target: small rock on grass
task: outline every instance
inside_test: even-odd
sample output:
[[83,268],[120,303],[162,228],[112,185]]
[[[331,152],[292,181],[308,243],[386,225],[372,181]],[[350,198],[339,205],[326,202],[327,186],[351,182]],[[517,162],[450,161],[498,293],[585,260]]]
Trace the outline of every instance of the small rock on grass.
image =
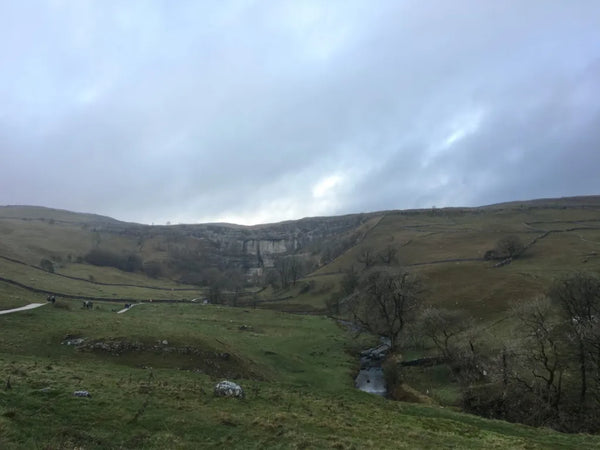
[[79,397],[85,397],[90,398],[92,397],[90,393],[88,391],[84,390],[78,390],[73,393],[74,396]]

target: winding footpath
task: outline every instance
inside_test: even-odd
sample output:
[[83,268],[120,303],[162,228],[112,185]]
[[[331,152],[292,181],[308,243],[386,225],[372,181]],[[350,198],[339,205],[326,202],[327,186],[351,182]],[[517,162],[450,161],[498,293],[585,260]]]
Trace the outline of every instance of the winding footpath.
[[32,303],[25,306],[17,308],[6,310],[0,310],[0,315],[18,312],[21,311],[28,310],[40,307],[45,305],[49,303]]
[[[21,307],[5,310],[0,310],[0,315],[8,314],[17,312],[22,311],[34,309],[43,306],[47,305],[49,303],[32,303]],[[133,304],[129,307],[123,309],[117,312],[119,314],[124,313],[131,309],[134,305],[135,306],[140,304]]]
[[121,314],[126,312],[133,308],[135,306],[140,304],[136,303],[133,303],[135,304],[132,304],[128,307],[122,309],[118,311],[117,310],[117,314]]

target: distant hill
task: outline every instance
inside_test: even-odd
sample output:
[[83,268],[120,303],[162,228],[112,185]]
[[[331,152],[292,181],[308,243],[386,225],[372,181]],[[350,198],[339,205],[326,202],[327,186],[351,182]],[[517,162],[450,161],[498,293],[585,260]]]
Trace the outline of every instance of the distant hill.
[[105,216],[95,214],[81,213],[58,209],[36,206],[12,205],[0,206],[0,219],[11,219],[57,221],[80,223],[109,223],[113,224],[122,223],[115,219]]
[[264,275],[265,270],[273,268],[277,258],[295,255],[304,262],[303,274],[321,264],[321,254],[326,251],[329,261],[353,244],[363,228],[377,214],[360,214],[332,217],[308,218],[280,223],[245,226],[230,224],[207,224],[156,226],[122,222],[108,217],[33,206],[0,206],[0,230],[4,234],[0,241],[0,255],[37,266],[44,259],[50,260],[56,267],[57,272],[69,273],[71,269],[83,270],[75,264],[99,264],[121,268],[128,266],[135,272],[141,272],[153,277],[162,277],[186,283],[205,283],[211,270],[234,271],[248,278]]
[[[262,291],[260,298],[287,299],[272,306],[295,310],[324,308],[325,302],[335,291],[344,272],[352,268],[361,272],[365,265],[365,255],[370,255],[372,264],[406,267],[428,279],[430,302],[468,309],[482,317],[492,317],[512,304],[542,293],[554,278],[573,271],[600,272],[600,195],[509,202],[472,208],[442,208],[388,211],[330,217],[319,217],[252,226],[213,224],[154,226],[123,222],[104,216],[31,206],[0,206],[0,256],[39,267],[43,259],[51,262],[56,275],[64,275],[103,282],[116,280],[139,285],[142,281],[207,286],[218,279],[225,290],[234,288],[234,280],[241,278],[259,288],[277,281],[277,261],[292,257],[301,262],[302,284],[288,290],[279,288]],[[510,264],[495,269],[496,261],[485,260],[486,252],[494,248],[498,240],[507,235],[516,235],[527,246],[522,255]],[[4,270],[22,274],[21,282],[31,282],[31,276],[4,258]],[[385,264],[382,258],[386,250],[395,256]]]
[[[543,294],[553,280],[565,274],[580,271],[600,272],[600,196],[592,196],[504,203],[476,208],[445,208],[386,212],[363,240],[331,263],[314,272],[321,279],[335,279],[351,267],[362,270],[366,264],[360,262],[368,252],[374,255],[377,264],[383,264],[377,260],[388,248],[395,252],[394,266],[407,268],[426,277],[431,302],[449,307],[470,310],[479,317],[491,317],[515,303]],[[494,267],[499,261],[485,259],[486,253],[493,249],[502,237],[517,236],[526,247],[524,252],[510,263],[501,267]]]
[[572,197],[550,198],[506,202],[485,206],[482,208],[502,208],[525,207],[579,207],[600,208],[600,196],[576,196]]

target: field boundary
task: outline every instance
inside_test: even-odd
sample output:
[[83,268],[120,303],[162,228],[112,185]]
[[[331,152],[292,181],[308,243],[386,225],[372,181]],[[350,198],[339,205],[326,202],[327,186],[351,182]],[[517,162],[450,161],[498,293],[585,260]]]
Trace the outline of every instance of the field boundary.
[[48,274],[79,281],[83,281],[92,284],[106,286],[129,287],[134,287],[148,289],[168,291],[189,291],[191,292],[201,290],[200,288],[196,289],[192,288],[169,288],[153,286],[121,283],[109,283],[94,281],[85,278],[72,276],[67,275],[55,272],[50,272],[38,266],[31,264],[29,264],[19,260],[0,255],[0,258],[16,264],[20,264],[43,272]]
[[[119,303],[124,302],[150,302],[149,300],[145,300],[129,298],[110,298],[68,294],[36,288],[13,280],[2,277],[0,277],[0,282],[8,283],[36,293],[51,295],[71,299],[76,299],[100,301],[105,302],[115,302]],[[188,300],[176,299],[152,299],[151,303],[185,303],[189,302]]]

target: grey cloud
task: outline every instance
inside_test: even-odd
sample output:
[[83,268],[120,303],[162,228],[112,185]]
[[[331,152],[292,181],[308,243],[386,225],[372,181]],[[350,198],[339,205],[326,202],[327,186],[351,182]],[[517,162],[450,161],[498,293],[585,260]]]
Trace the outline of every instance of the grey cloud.
[[[591,1],[568,5],[563,1],[501,2],[380,2],[297,2],[277,4],[241,1],[206,4],[179,2],[175,5],[158,2],[90,2],[84,3],[40,2],[35,9],[13,3],[0,7],[0,48],[6,56],[0,66],[0,142],[3,163],[0,167],[0,204],[27,203],[102,213],[134,221],[279,220],[305,215],[453,204],[471,205],[539,196],[599,193],[600,183],[590,167],[598,161],[598,61],[600,57],[600,5]],[[315,195],[315,185],[333,179],[326,193]]]

